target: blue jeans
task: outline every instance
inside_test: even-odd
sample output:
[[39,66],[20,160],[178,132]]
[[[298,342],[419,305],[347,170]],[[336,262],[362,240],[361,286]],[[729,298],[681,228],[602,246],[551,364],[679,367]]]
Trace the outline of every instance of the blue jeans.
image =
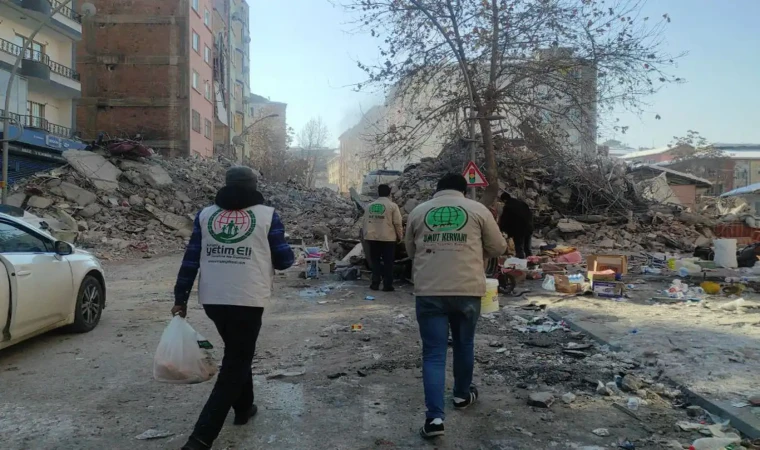
[[416,301],[416,314],[423,346],[423,380],[428,419],[445,418],[444,407],[444,398],[449,327],[453,340],[454,397],[468,399],[473,376],[474,360],[474,338],[477,321],[480,315],[481,301],[480,297],[448,296],[422,297],[417,296]]

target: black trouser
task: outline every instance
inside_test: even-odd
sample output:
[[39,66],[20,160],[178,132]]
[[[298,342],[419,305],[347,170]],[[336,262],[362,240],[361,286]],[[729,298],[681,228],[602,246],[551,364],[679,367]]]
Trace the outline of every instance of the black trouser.
[[263,308],[226,305],[205,305],[204,308],[208,317],[213,321],[224,343],[224,355],[216,383],[203,409],[192,433],[192,437],[209,446],[216,439],[222,428],[230,409],[233,408],[236,414],[246,414],[254,402],[253,384],[251,367],[257,339],[261,328]]
[[514,242],[515,249],[517,257],[523,259],[527,257],[532,255],[531,244],[532,236],[532,232],[525,234],[514,234],[511,236]]
[[372,270],[372,279],[371,284],[378,287],[382,279],[385,288],[393,287],[393,271],[395,259],[395,252],[396,242],[380,241],[369,240],[370,255]]

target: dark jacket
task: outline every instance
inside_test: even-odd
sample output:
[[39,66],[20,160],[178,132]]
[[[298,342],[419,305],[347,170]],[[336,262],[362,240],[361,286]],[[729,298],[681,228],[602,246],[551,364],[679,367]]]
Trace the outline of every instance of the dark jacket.
[[524,201],[515,198],[511,198],[506,200],[499,222],[500,230],[510,236],[516,236],[528,234],[532,234],[533,230],[533,217],[531,209]]
[[[200,260],[202,248],[202,235],[198,215],[196,215],[192,234],[186,249],[174,289],[175,297],[175,305],[185,305],[188,300],[200,266]],[[257,190],[245,187],[225,186],[218,191],[215,200],[215,204],[224,210],[240,210],[266,203],[263,195]],[[277,212],[273,212],[271,228],[268,233],[268,239],[272,257],[273,267],[278,270],[284,270],[293,265],[295,259],[293,251],[285,239],[285,230]]]

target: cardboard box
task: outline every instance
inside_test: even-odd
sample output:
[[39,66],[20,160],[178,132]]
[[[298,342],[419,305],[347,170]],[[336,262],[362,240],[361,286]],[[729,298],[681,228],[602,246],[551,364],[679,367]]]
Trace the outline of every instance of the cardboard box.
[[596,272],[592,271],[587,271],[587,277],[591,282],[598,281],[609,281],[613,282],[616,281],[615,276],[615,272],[612,270],[607,270],[603,271]]
[[555,288],[556,292],[564,293],[573,294],[580,292],[582,288],[582,284],[578,283],[571,283],[568,276],[559,274],[554,276],[555,280]]
[[592,290],[594,294],[600,297],[612,298],[624,296],[623,295],[625,288],[625,284],[621,282],[599,281],[594,281],[592,285]]
[[586,260],[587,262],[587,270],[590,272],[601,272],[610,269],[621,275],[627,274],[627,257],[624,255],[589,255]]

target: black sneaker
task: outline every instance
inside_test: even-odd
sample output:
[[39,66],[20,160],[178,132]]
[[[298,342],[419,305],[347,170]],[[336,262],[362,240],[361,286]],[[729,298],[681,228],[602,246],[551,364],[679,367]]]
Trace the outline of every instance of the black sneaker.
[[392,286],[387,286],[389,287],[385,287],[381,290],[384,292],[394,292],[395,290],[396,289]]
[[444,424],[433,424],[433,419],[426,419],[424,426],[420,428],[420,435],[425,439],[430,439],[441,436],[445,435],[444,428]]
[[458,402],[456,399],[453,401],[455,409],[461,410],[465,409],[473,404],[477,401],[479,394],[477,389],[475,386],[471,386],[470,389],[469,398]]
[[379,286],[380,285],[372,284],[369,287],[370,290],[377,291],[380,289]]
[[250,419],[256,415],[258,409],[256,405],[252,405],[252,407],[248,410],[246,414],[240,415],[236,414],[233,422],[234,425],[244,425],[248,423]]

